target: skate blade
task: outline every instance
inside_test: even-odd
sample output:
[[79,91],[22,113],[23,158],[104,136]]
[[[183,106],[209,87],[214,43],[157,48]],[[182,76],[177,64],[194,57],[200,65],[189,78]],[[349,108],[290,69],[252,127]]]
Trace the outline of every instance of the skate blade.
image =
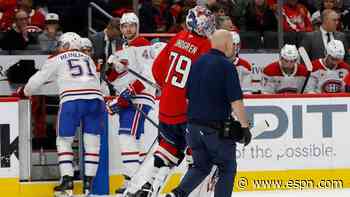
[[54,197],[73,197],[73,190],[67,190],[63,191],[57,191],[54,193]]

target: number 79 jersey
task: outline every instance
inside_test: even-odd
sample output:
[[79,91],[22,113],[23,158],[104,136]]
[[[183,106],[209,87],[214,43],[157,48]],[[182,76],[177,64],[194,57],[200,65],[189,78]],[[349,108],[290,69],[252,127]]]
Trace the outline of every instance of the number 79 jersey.
[[67,101],[81,99],[93,99],[97,98],[103,100],[103,95],[102,95],[98,76],[96,71],[96,67],[92,59],[88,56],[78,51],[66,51],[68,52],[61,53],[48,59],[39,71],[34,74],[29,80],[24,90],[25,94],[29,96],[33,94],[39,87],[47,82],[51,81],[56,80],[58,86],[60,99],[60,103]]
[[209,41],[206,37],[202,37],[187,31],[181,31],[172,38],[158,56],[154,62],[152,68],[152,73],[155,80],[162,90],[159,106],[159,118],[161,122],[168,124],[177,124],[187,122],[187,112],[186,89],[186,84],[192,63],[201,55],[209,50],[211,46]]

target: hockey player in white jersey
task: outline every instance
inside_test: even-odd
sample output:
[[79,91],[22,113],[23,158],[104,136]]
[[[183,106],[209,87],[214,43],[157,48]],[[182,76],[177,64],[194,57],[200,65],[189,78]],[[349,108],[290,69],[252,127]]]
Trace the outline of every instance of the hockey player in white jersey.
[[299,93],[301,90],[304,82],[307,75],[307,71],[304,65],[299,63],[299,54],[297,49],[295,45],[286,44],[281,50],[279,60],[272,63],[268,65],[263,69],[262,86],[262,92],[266,94],[279,93]]
[[333,40],[328,43],[326,49],[326,53],[327,53],[325,58],[316,59],[312,61],[313,70],[310,76],[310,78],[305,90],[305,92],[310,93],[336,93],[345,91],[345,85],[343,81],[344,77],[348,74],[350,70],[350,66],[346,63],[343,60],[345,53],[344,47],[343,43],[339,40]]
[[[130,72],[131,69],[141,75],[149,79],[152,79],[151,68],[153,61],[157,55],[165,45],[164,43],[157,43],[151,46],[135,47],[129,47],[119,51],[114,54],[108,59],[107,63],[112,64],[114,68],[119,75],[112,83],[117,92],[121,94],[114,99],[107,102],[108,111],[112,114],[117,113],[119,114],[119,135],[121,150],[122,161],[123,165],[124,185],[121,189],[117,190],[116,193],[123,193],[127,185],[127,183],[136,172],[145,155],[143,139],[145,117],[153,107],[155,103],[154,88]],[[143,114],[135,109],[136,107],[144,112]]]
[[96,72],[95,64],[90,57],[79,51],[81,44],[80,36],[72,32],[64,33],[59,39],[58,44],[58,54],[49,58],[40,70],[31,77],[25,87],[18,91],[19,95],[24,96],[30,96],[38,90],[41,85],[51,80],[56,80],[59,88],[60,104],[57,125],[57,131],[58,135],[56,140],[59,168],[61,176],[61,183],[53,189],[57,195],[64,194],[72,195],[73,187],[73,164],[72,166],[73,156],[72,143],[77,128],[82,124],[85,150],[84,159],[85,163],[84,190],[84,194],[90,194],[92,180],[96,174],[99,161],[100,138],[100,134],[103,130],[103,115],[105,111],[105,104],[100,89],[100,84]]
[[234,51],[235,53],[232,58],[232,61],[236,68],[239,78],[243,93],[250,93],[252,92],[251,88],[252,84],[251,71],[252,67],[250,63],[246,60],[238,56],[239,55],[240,45],[240,37],[238,33],[236,32],[231,32],[233,38],[234,48],[235,49]]

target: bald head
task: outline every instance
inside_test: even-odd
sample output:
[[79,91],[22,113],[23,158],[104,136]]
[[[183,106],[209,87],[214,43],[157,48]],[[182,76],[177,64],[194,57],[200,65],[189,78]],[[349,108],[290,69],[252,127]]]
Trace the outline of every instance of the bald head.
[[233,39],[231,34],[229,31],[221,29],[217,30],[212,34],[212,35],[210,39],[212,48],[216,49],[224,53],[225,53],[226,56],[229,57],[233,56],[233,51],[234,53],[233,46]]
[[339,23],[339,16],[337,12],[331,9],[325,9],[322,13],[322,18],[321,16],[322,23],[322,27],[328,32],[335,32]]

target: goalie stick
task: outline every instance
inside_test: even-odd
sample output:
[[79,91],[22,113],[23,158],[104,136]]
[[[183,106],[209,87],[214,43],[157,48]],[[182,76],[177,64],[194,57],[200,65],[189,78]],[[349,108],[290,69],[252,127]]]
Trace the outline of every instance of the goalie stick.
[[309,57],[304,47],[299,47],[299,49],[298,50],[301,57],[305,65],[308,72],[305,80],[301,90],[300,93],[303,94],[306,87],[312,71],[313,69],[313,67]]

